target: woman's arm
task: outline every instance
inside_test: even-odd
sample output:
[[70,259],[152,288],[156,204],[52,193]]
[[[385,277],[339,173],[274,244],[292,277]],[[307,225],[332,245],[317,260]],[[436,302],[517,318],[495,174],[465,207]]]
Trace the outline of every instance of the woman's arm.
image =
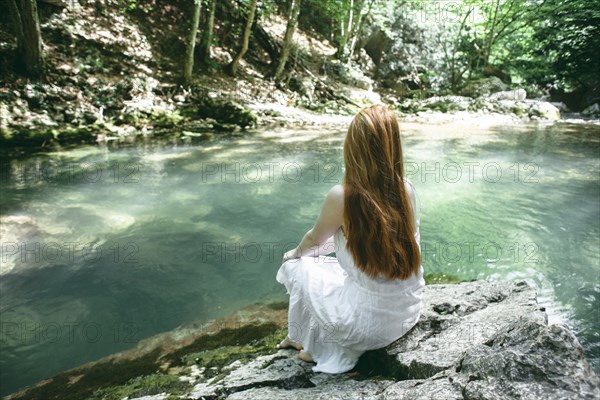
[[343,189],[342,185],[334,185],[329,191],[323,204],[319,215],[314,225],[304,236],[299,245],[295,248],[285,253],[283,257],[283,263],[287,260],[304,256],[317,255],[324,251],[328,253],[333,252],[332,237],[343,223]]

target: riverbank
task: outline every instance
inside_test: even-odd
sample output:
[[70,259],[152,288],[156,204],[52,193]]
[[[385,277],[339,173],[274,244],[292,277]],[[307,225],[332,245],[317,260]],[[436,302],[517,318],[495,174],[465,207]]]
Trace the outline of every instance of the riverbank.
[[475,281],[452,284],[430,284],[448,277],[432,277],[426,288],[421,318],[416,326],[404,336],[386,348],[365,353],[355,368],[347,373],[335,375],[311,372],[314,364],[301,361],[294,350],[276,350],[275,345],[286,336],[287,302],[277,302],[252,305],[227,318],[199,326],[184,328],[141,341],[136,348],[59,374],[6,399],[142,399],[146,400],[185,399],[263,399],[328,398],[335,395],[345,398],[397,399],[401,398],[494,399],[501,393],[503,399],[522,399],[597,398],[600,394],[600,379],[587,362],[578,341],[567,326],[559,324],[548,325],[546,310],[537,304],[535,290],[524,281],[498,282]]
[[[211,117],[199,118],[200,111],[197,107],[192,112],[189,104],[180,109],[162,109],[159,113],[154,109],[142,113],[138,110],[129,114],[124,114],[123,118],[132,122],[124,124],[116,124],[111,121],[97,121],[89,125],[69,126],[33,117],[22,125],[10,124],[1,128],[0,143],[3,147],[48,148],[58,145],[94,144],[115,141],[131,142],[140,139],[164,138],[189,142],[200,142],[230,135],[236,135],[253,128],[288,128],[313,127],[346,129],[353,116],[360,108],[355,106],[350,112],[340,113],[335,110],[315,111],[280,103],[238,102],[224,95],[209,103],[210,111],[203,111]],[[415,112],[397,111],[400,122],[428,124],[460,124],[476,126],[500,126],[539,123],[547,125],[555,123],[600,125],[600,118],[571,113],[562,118],[559,110],[550,103],[541,101],[515,102],[506,108],[442,111],[428,107],[432,104],[426,100],[416,105],[412,102]],[[3,121],[11,120],[12,116],[6,116],[6,107],[0,106],[0,113],[4,112]],[[375,92],[368,92],[368,97],[380,99]],[[362,102],[361,107],[384,101],[375,101],[374,103]],[[511,106],[523,111],[511,112]]]
[[[362,107],[375,103],[385,103],[393,106],[404,121],[429,123],[464,122],[499,124],[559,120],[566,107],[561,103],[550,103],[544,99],[532,99],[521,87],[511,89],[497,78],[492,77],[472,82],[457,96],[434,95],[426,91],[399,92],[380,83],[374,77],[372,65],[364,55],[345,64],[334,58],[336,48],[326,39],[312,32],[298,30],[295,37],[299,60],[282,82],[269,79],[270,65],[266,64],[259,43],[252,45],[235,78],[223,71],[235,49],[233,36],[211,50],[212,65],[197,68],[192,81],[184,84],[180,80],[181,54],[172,43],[184,43],[185,22],[175,8],[169,11],[160,8],[151,0],[137,1],[135,11],[127,11],[128,5],[119,0],[98,0],[81,5],[55,8],[44,13],[41,26],[46,48],[48,74],[40,82],[23,79],[6,68],[0,78],[0,146],[7,148],[20,147],[43,148],[55,145],[71,145],[164,136],[200,141],[254,127],[346,126],[350,118]],[[270,43],[282,42],[286,21],[277,14],[261,21],[260,31]],[[172,25],[175,29],[158,35],[149,24],[154,20],[161,20]],[[11,54],[10,45],[0,49],[0,64],[9,66]],[[600,111],[596,103],[584,112],[585,118],[598,118]],[[222,19],[237,18],[226,9],[219,10]],[[106,12],[112,8],[121,12]]]

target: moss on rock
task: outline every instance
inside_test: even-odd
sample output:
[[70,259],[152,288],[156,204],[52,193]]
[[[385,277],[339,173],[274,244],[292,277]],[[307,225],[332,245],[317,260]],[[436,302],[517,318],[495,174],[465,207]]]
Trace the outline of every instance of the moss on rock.
[[137,377],[130,380],[125,384],[96,390],[87,400],[120,400],[127,397],[136,397],[147,396],[167,392],[173,395],[180,395],[190,391],[192,385],[188,382],[180,380],[178,376],[165,374],[156,373]]
[[441,272],[433,272],[424,275],[425,283],[429,285],[430,284],[452,284],[459,283],[464,281],[455,275]]

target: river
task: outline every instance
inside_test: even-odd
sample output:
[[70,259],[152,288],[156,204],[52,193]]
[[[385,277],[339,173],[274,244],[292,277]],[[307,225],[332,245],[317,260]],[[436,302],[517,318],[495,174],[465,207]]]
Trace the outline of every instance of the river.
[[[236,136],[195,143],[178,140],[154,140],[125,144],[112,143],[14,155],[5,151],[2,157],[0,297],[0,395],[4,395],[61,371],[133,346],[141,339],[182,326],[224,316],[248,304],[267,299],[285,298],[285,289],[274,280],[284,250],[294,247],[314,222],[328,189],[342,180],[343,129],[277,130],[249,132]],[[446,272],[464,279],[512,280],[525,279],[537,288],[539,305],[545,306],[551,323],[565,323],[574,330],[595,370],[600,372],[600,126],[560,123],[487,127],[483,126],[402,124],[406,175],[415,185],[422,205],[421,243],[425,273]]]

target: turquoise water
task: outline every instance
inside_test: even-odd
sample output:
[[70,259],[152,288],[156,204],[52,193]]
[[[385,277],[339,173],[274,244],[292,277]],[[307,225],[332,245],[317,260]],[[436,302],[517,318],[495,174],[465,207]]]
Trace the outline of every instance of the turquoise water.
[[[0,268],[0,379],[3,395],[61,371],[133,346],[141,339],[182,326],[224,316],[252,302],[285,297],[285,291],[273,278],[284,251],[295,246],[313,223],[329,187],[341,182],[343,130],[283,130],[252,132],[242,136],[195,144],[176,142],[85,147],[2,158],[2,252]],[[597,372],[600,368],[599,307],[600,293],[600,127],[570,124],[494,128],[490,127],[403,125],[407,176],[415,183],[422,205],[421,242],[425,272],[448,272],[465,279],[527,280],[537,288],[540,302],[548,310],[550,321],[568,324],[576,332]]]

